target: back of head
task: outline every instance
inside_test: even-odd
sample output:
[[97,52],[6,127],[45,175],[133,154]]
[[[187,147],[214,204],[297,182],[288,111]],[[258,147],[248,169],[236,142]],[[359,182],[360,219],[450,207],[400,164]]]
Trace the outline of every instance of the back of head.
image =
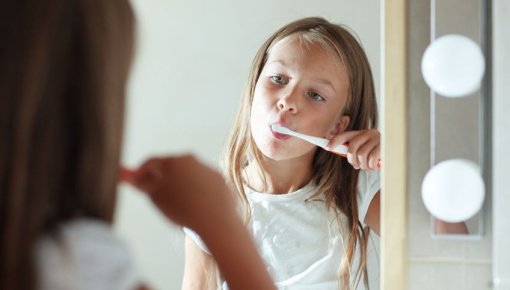
[[34,244],[41,235],[50,234],[62,223],[78,217],[88,217],[111,221],[113,215],[124,107],[124,92],[133,50],[133,33],[134,19],[128,0],[12,0],[0,5],[0,99],[0,289],[37,289],[32,258]]

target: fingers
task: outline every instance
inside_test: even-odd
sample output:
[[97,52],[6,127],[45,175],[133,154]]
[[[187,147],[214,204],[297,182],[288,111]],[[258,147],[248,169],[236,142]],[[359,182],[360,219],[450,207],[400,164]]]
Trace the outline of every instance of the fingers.
[[376,170],[380,168],[380,144],[378,144],[370,154],[369,156],[368,163],[368,169],[365,170]]
[[[368,138],[364,144],[358,146],[356,150],[355,156],[357,160],[357,169],[369,170],[373,170],[377,169],[377,162],[379,158],[380,154],[379,145],[379,140],[376,138],[372,138],[374,139]],[[370,164],[374,164],[373,166]]]
[[154,158],[147,161],[134,171],[124,168],[121,171],[122,180],[146,193],[154,205],[168,218],[178,224],[195,229],[204,229],[211,220],[219,220],[223,221],[237,215],[235,199],[220,173],[201,162],[191,155]]
[[335,148],[336,146],[340,145],[344,145],[348,146],[351,140],[358,135],[360,131],[346,131],[336,136],[332,139],[330,141],[327,147],[329,149]]
[[135,174],[135,171],[132,169],[126,168],[128,167],[121,166],[119,174],[119,182],[123,182],[130,183],[133,178]]
[[162,176],[162,160],[158,158],[152,158],[143,163],[139,168],[135,170],[131,170],[124,167],[121,168],[121,181],[125,182],[131,185],[144,192],[149,193],[156,187],[158,183]]
[[353,131],[344,132],[332,139],[328,147],[333,147],[338,145],[348,143],[348,152],[346,157],[348,161],[355,169],[372,170],[376,170],[379,168],[380,150],[380,134],[378,130],[370,129],[369,130]]

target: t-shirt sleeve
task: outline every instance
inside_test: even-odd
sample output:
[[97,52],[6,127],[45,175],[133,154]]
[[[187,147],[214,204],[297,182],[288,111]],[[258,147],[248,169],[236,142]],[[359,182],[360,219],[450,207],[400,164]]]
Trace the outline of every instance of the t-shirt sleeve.
[[365,226],[364,221],[370,204],[372,200],[375,195],[380,189],[380,171],[365,171],[361,170],[358,177],[357,198],[358,204],[359,218],[360,222]]
[[183,230],[187,237],[189,237],[200,249],[208,254],[210,254],[210,252],[207,247],[206,245],[198,234],[194,231],[188,228],[184,227]]
[[141,284],[139,273],[128,248],[112,231],[109,225],[98,221],[84,220],[78,220],[67,224],[61,228],[56,237],[45,237],[38,241],[36,250],[40,285],[39,290],[57,290],[70,289],[83,290],[87,289],[102,290],[133,290],[138,288]]

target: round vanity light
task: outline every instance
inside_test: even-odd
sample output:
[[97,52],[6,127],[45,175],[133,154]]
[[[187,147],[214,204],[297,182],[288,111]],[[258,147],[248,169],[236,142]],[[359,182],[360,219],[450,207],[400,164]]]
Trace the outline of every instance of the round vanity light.
[[423,55],[421,67],[423,76],[425,81],[432,90],[441,95],[447,97],[460,97],[468,95],[476,91],[480,86],[485,70],[485,62],[483,54],[477,43],[467,37],[460,35],[450,34],[437,39],[430,44]]
[[443,221],[451,223],[465,221],[475,215],[480,209],[483,203],[485,192],[485,186],[478,166],[474,163],[470,161],[462,159],[453,159],[439,163],[430,169],[423,180],[422,187],[422,197],[425,205],[429,212],[435,217]]

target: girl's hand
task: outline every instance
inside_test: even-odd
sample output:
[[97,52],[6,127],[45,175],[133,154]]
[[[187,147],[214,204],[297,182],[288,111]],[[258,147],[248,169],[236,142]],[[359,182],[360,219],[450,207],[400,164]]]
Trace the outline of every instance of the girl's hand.
[[237,218],[233,193],[227,186],[222,176],[216,171],[208,167],[192,156],[153,158],[143,163],[139,168],[132,170],[121,168],[121,180],[128,183],[142,191],[146,192],[161,212],[176,223],[194,230],[199,234],[213,224],[217,223],[221,224],[225,220]]
[[375,129],[367,129],[369,130],[351,131],[347,131],[343,132],[331,139],[328,148],[332,148],[344,144],[348,146],[347,161],[356,169],[371,170],[375,170],[379,169],[380,151],[380,132]]

